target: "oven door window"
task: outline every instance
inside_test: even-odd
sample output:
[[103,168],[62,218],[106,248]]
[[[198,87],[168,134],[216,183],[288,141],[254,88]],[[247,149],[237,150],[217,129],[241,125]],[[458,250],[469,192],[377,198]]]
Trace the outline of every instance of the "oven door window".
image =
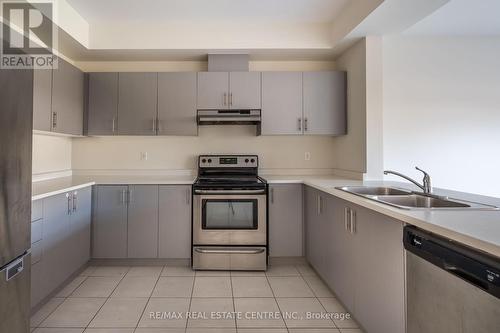
[[213,229],[216,230],[225,229],[229,230],[233,229],[238,230],[253,230],[258,229],[258,203],[256,199],[203,199],[202,204],[202,229],[207,230]]

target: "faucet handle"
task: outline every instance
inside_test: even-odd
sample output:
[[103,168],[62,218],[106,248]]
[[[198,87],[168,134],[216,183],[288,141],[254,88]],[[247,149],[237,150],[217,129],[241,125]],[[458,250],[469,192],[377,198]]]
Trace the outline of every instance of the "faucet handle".
[[424,178],[426,177],[430,177],[428,173],[417,166],[415,166],[415,169],[423,173],[424,174]]
[[423,173],[424,175],[423,179],[424,191],[426,193],[432,193],[431,179],[429,174],[425,171],[416,166],[415,165],[415,169]]

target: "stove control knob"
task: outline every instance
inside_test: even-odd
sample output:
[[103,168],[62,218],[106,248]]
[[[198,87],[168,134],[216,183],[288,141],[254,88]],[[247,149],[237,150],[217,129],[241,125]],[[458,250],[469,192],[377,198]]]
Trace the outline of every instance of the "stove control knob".
[[255,161],[256,160],[252,158],[250,161],[252,162],[250,163],[254,163]]
[[202,159],[202,163],[206,163],[206,159]]
[[245,163],[248,163],[249,161],[249,159],[245,159]]
[[208,163],[212,163],[212,159],[209,158],[208,161]]

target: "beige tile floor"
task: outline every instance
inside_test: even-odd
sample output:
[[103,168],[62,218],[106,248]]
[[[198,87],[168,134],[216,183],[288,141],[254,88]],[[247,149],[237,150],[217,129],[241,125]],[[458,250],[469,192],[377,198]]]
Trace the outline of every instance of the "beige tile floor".
[[[186,266],[89,267],[66,286],[31,318],[32,332],[39,333],[199,333],[262,333],[301,332],[322,333],[362,333],[355,321],[323,316],[319,314],[345,314],[345,310],[329,289],[308,265],[274,265],[266,272],[195,272]],[[151,318],[153,313],[158,313],[159,318]],[[318,314],[313,318],[308,317],[308,313]],[[161,317],[168,312],[172,318]]]

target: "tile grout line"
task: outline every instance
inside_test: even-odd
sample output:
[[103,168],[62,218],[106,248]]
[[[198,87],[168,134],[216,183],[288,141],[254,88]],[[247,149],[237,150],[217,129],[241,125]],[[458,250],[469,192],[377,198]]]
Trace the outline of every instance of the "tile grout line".
[[[113,289],[109,295],[92,318],[84,329],[84,331],[90,328],[89,326],[95,318],[100,311],[101,311],[104,306],[108,301],[111,297],[111,296],[114,292],[118,286],[123,280],[127,274],[130,270],[130,268],[129,266],[127,270],[125,273],[121,278],[117,285]],[[105,267],[104,265],[103,267]]]
[[[135,329],[134,327],[134,332],[137,331],[138,328],[147,307],[148,306],[154,292],[154,290],[155,290],[160,278],[161,278],[161,273],[163,270],[163,266],[162,269],[161,269],[154,285],[151,291],[144,307],[139,317],[139,319],[137,323]],[[165,266],[166,268],[166,265]]]
[[280,312],[282,318],[281,318],[285,326],[285,330],[286,328],[287,332],[290,332],[290,329],[289,329],[285,319],[284,320],[284,315],[279,304],[273,289],[272,286],[269,281],[269,277],[267,274],[267,272],[265,272],[265,277],[268,284],[270,288],[273,295],[273,298]]
[[[195,284],[196,280],[196,272],[194,272],[195,274],[193,276],[193,280],[191,294],[189,301],[188,312],[191,312],[192,302],[194,291]],[[188,324],[189,320],[190,319],[186,318],[185,330],[183,331],[187,332],[188,328]]]
[[[231,293],[233,306],[233,312],[236,313],[236,310],[234,296],[233,283],[232,279],[231,272],[229,272],[229,277],[231,289]],[[236,316],[235,315],[234,321],[236,333],[238,330],[238,326]]]
[[[301,271],[296,268],[303,279],[309,287],[315,296],[316,299],[323,309],[324,309],[325,313],[329,313],[326,309],[326,308],[321,301],[307,280],[307,279],[304,278],[305,274],[304,276]],[[340,333],[340,329],[336,324],[333,319],[334,318],[330,318],[330,321],[332,321],[335,329],[336,328]]]

